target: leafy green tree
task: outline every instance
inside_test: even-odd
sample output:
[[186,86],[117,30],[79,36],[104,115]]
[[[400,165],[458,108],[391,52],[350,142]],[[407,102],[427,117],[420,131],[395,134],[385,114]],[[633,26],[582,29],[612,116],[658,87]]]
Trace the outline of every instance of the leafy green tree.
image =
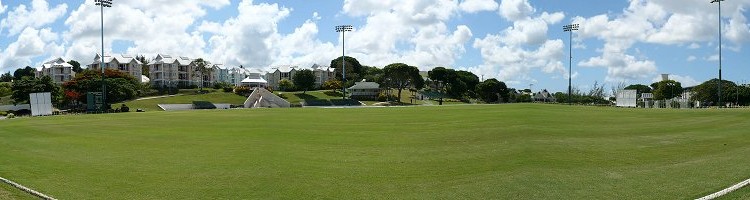
[[36,69],[29,67],[31,66],[27,66],[24,68],[20,68],[15,70],[13,76],[14,76],[14,80],[20,80],[24,77],[35,77]]
[[342,82],[339,80],[329,80],[323,83],[323,89],[332,90],[338,90],[342,89]]
[[434,68],[430,71],[428,71],[428,78],[433,81],[434,86],[435,88],[439,87],[438,84],[443,83],[448,83],[450,79],[452,79],[456,76],[454,70],[445,68],[446,67],[438,67]]
[[387,66],[383,69],[385,78],[388,83],[398,89],[398,100],[401,101],[401,93],[404,88],[411,86],[413,86],[420,90],[419,85],[415,84],[421,81],[423,85],[423,80],[419,74],[419,69],[413,66],[411,66],[401,63],[394,63]]
[[0,82],[0,97],[4,97],[12,94],[12,84],[9,82]]
[[362,71],[364,72],[361,74],[362,78],[372,82],[383,83],[383,76],[384,74],[382,69],[375,67],[365,66],[364,65]]
[[472,92],[475,87],[480,83],[479,77],[472,73],[473,72],[458,70],[460,71],[456,71],[456,75],[458,79],[462,82],[466,84],[466,86],[467,90],[458,92],[463,95],[466,94],[473,97],[475,96],[473,92]]
[[653,88],[654,99],[662,100],[667,99],[671,99],[679,96],[682,94],[683,90],[681,83],[673,80],[664,80],[666,81],[662,81],[654,83],[650,86]]
[[147,60],[145,56],[141,55],[142,56],[138,56],[135,58],[141,62],[141,65],[142,75],[146,76],[150,78],[150,70],[148,65],[149,61],[150,60]]
[[73,66],[72,71],[76,72],[74,73],[79,73],[83,71],[82,67],[81,69],[81,65],[78,61],[72,60],[68,61],[67,63]]
[[344,83],[344,87],[346,87],[354,84],[354,82],[359,81],[363,72],[363,67],[358,60],[352,57],[346,56],[344,60],[346,64],[343,67],[342,60],[342,56],[335,59],[331,60],[330,67],[334,68],[335,74],[335,78],[338,80],[342,80],[342,70],[345,66],[346,74],[346,79]]
[[307,90],[310,90],[314,88],[315,82],[316,76],[315,78],[314,72],[308,69],[302,69],[304,70],[297,71],[294,76],[293,78],[293,82],[295,86],[299,89],[303,90],[303,94],[305,94]]
[[[698,101],[702,102],[702,105],[718,105],[718,87],[719,79],[712,79],[694,87],[692,90],[693,94],[691,98],[692,101]],[[730,102],[729,100],[736,98],[736,94],[731,92],[737,85],[730,81],[722,80],[722,98],[723,102]]]
[[14,81],[12,85],[12,93],[11,97],[15,103],[27,103],[29,100],[29,94],[33,93],[46,92],[51,92],[52,102],[55,103],[59,101],[62,93],[59,87],[54,82],[51,77],[45,76],[38,78],[28,76],[24,76],[21,80]]
[[637,92],[637,98],[640,98],[642,93],[652,93],[652,88],[648,86],[640,84],[634,84],[626,87],[623,89],[630,90],[636,90]]
[[287,79],[281,79],[279,83],[279,89],[282,91],[294,91],[295,87],[294,83],[291,81]]
[[195,68],[195,70],[193,70],[197,73],[193,73],[193,77],[198,77],[200,81],[199,90],[203,92],[204,81],[203,83],[204,78],[206,75],[210,75],[213,70],[213,68],[209,66],[208,67],[208,62],[201,58],[198,58],[192,62]]
[[[105,71],[105,79],[104,83],[106,87],[106,103],[111,104],[120,102],[136,98],[142,94],[145,88],[141,85],[139,80],[129,74],[113,69],[106,68]],[[63,84],[63,88],[65,92],[68,101],[75,101],[86,102],[86,94],[89,92],[100,92],[102,87],[101,73],[97,71],[85,69],[80,73],[79,73],[70,81]]]
[[14,79],[13,75],[10,74],[10,72],[7,72],[1,75],[0,76],[0,82],[10,82]]
[[481,99],[485,102],[489,103],[494,102],[499,102],[498,96],[500,96],[506,103],[509,99],[509,91],[506,84],[493,78],[492,79],[488,79],[480,83],[475,86],[476,93],[480,99]]

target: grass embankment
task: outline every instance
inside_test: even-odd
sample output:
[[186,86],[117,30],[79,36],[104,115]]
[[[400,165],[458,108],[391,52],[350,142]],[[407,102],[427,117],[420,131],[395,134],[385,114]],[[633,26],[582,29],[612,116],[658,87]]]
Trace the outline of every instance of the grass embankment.
[[347,199],[691,199],[712,193],[750,177],[750,149],[749,110],[647,110],[531,104],[448,106],[341,109],[262,109],[125,113],[118,114],[62,116],[5,120],[0,125],[0,175],[61,199],[182,199],[271,198],[300,199],[324,198]]
[[158,106],[158,104],[190,104],[194,101],[208,101],[212,103],[226,103],[238,105],[242,105],[247,98],[233,93],[228,93],[217,91],[209,93],[205,94],[193,94],[189,93],[179,94],[176,96],[139,100],[128,101],[123,103],[113,104],[112,107],[118,109],[121,104],[125,104],[129,107],[131,111],[135,111],[136,109],[141,108],[146,109],[146,111],[162,111]]
[[274,92],[274,94],[283,98],[292,104],[300,104],[304,100],[313,100],[318,101],[322,100],[341,99],[341,92],[336,92],[329,90],[320,90],[316,91],[308,91],[304,93],[302,91],[294,92],[288,92],[278,91]]

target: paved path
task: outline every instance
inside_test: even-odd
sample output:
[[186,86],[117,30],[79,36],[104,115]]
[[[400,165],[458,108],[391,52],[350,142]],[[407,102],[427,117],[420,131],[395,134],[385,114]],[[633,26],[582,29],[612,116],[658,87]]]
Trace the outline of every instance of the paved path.
[[140,98],[136,99],[136,101],[141,100],[153,99],[162,98],[171,97],[178,96],[182,96],[182,94],[178,94],[174,95],[170,95],[158,96],[148,97]]

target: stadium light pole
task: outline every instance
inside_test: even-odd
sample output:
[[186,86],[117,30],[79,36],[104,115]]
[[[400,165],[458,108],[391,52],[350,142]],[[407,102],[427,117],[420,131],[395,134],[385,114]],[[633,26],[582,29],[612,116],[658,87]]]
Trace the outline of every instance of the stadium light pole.
[[719,74],[718,93],[718,104],[721,109],[722,105],[722,38],[721,17],[721,1],[725,1],[723,0],[713,0],[709,3],[718,3],[718,17],[719,25],[718,23],[719,37]]
[[352,30],[352,25],[340,25],[335,27],[336,32],[341,32],[342,34],[342,93],[343,91],[342,99],[346,99],[346,91],[345,84],[346,80],[345,73],[345,32],[353,31]]
[[569,75],[568,80],[569,78],[568,93],[568,104],[572,106],[572,95],[571,97],[572,89],[572,39],[572,35],[573,31],[575,31],[579,30],[579,24],[568,24],[570,25],[565,25],[563,28],[564,32],[568,32],[570,33],[569,40]]
[[[107,105],[106,100],[106,92],[105,79],[104,58],[104,26],[103,13],[104,7],[111,7],[112,3],[112,0],[95,0],[96,6],[100,6],[101,28],[101,38],[102,48],[101,61],[100,66],[101,70],[102,96],[103,106]],[[99,108],[102,109],[103,111],[103,108]]]

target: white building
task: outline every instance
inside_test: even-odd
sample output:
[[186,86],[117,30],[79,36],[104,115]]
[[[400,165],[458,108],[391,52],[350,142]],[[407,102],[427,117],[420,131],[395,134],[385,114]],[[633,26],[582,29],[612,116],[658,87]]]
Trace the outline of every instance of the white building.
[[[114,55],[114,56],[104,54],[104,65],[105,69],[113,69],[121,71],[131,75],[136,78],[141,77],[142,73],[142,63],[132,56],[128,55]],[[96,54],[94,60],[91,64],[87,65],[89,69],[97,71],[101,70],[100,68],[101,58],[100,54]]]
[[169,55],[158,54],[148,65],[149,67],[149,76],[151,79],[151,84],[154,86],[186,87],[194,84],[192,78],[194,70],[191,64],[193,60],[187,57],[173,57]]
[[279,84],[281,80],[286,79],[292,81],[292,79],[298,70],[298,66],[288,65],[282,65],[280,66],[272,67],[272,71],[267,73],[266,75],[266,79],[268,82],[268,86],[274,89],[275,90],[279,89]]
[[37,68],[36,77],[39,78],[43,76],[50,76],[56,84],[61,84],[70,80],[75,77],[75,73],[73,70],[73,66],[68,63],[64,59],[60,58],[55,59],[44,63],[41,67]]

